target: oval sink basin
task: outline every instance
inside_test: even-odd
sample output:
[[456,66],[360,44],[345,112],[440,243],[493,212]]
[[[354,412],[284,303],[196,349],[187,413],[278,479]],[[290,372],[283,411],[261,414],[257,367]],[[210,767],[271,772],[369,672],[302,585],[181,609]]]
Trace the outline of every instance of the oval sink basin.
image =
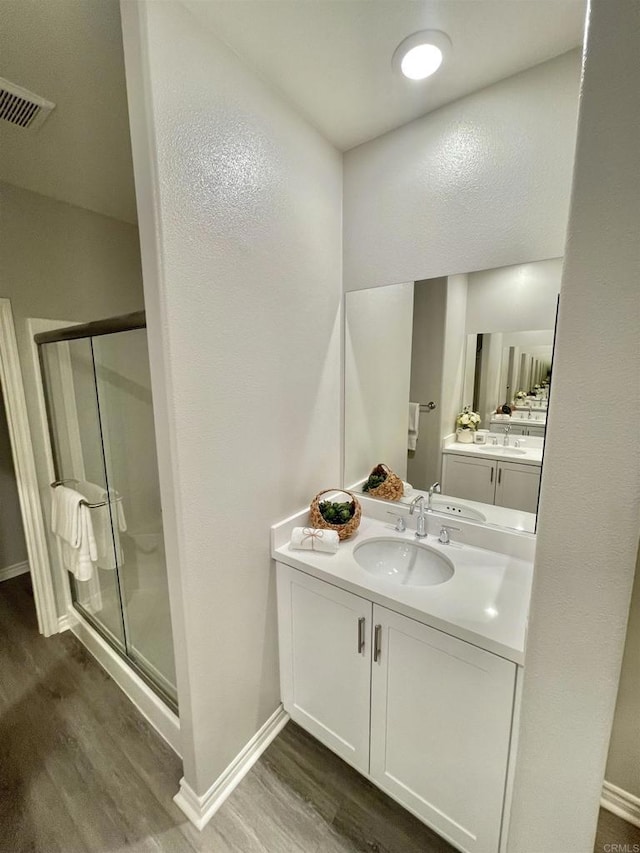
[[392,538],[378,538],[368,540],[356,546],[354,550],[354,558],[359,565],[374,576],[402,585],[415,586],[437,585],[448,581],[453,575],[455,570],[452,562],[438,551],[422,543]]
[[495,453],[501,455],[524,455],[526,452],[526,450],[519,448],[512,447],[494,446],[484,448],[484,452]]

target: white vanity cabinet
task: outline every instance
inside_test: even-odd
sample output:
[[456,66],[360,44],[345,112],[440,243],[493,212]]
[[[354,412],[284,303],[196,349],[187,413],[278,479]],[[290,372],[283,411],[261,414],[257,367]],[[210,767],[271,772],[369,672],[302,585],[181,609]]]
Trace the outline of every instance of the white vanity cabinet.
[[372,602],[279,563],[277,571],[281,694],[284,707],[292,719],[350,764],[365,773],[369,771],[370,676],[372,613]]
[[540,466],[486,459],[472,456],[464,456],[451,453],[443,453],[442,490],[445,494],[463,499],[477,501],[536,514],[540,479]]
[[498,853],[514,699],[516,667],[513,663],[385,608],[374,605],[374,626],[379,626],[379,652],[372,666],[371,777],[376,783],[439,832],[464,850]]
[[471,853],[498,853],[515,695],[516,665],[512,662],[278,562],[277,569],[281,683],[283,704],[291,718],[364,774],[413,813],[462,850]]
[[451,454],[443,454],[442,492],[447,495],[490,504],[494,504],[497,461],[476,457]]
[[545,436],[546,429],[545,425],[539,424],[540,425],[531,424],[524,428],[527,431],[522,434],[532,437],[539,437],[544,438]]
[[515,463],[497,462],[495,497],[495,505],[533,513],[537,512],[537,508],[540,479],[540,467]]

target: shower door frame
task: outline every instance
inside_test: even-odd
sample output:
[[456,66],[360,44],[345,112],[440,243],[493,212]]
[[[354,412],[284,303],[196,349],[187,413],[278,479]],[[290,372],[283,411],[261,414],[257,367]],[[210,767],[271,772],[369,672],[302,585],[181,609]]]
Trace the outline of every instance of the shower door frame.
[[[142,329],[146,329],[146,316],[144,310],[128,314],[97,321],[55,329],[33,335],[38,353],[51,455],[55,479],[59,480],[62,474],[58,457],[56,437],[54,430],[53,416],[47,391],[43,346],[50,344],[92,338]],[[70,604],[75,614],[85,620],[119,658],[123,660],[133,671],[167,706],[173,713],[178,714],[178,705],[174,698],[167,694],[160,684],[152,678],[136,660],[127,653],[129,633],[124,612],[121,605],[124,651],[115,643],[109,633],[92,614],[83,607],[81,603],[73,599],[71,579],[67,578]],[[123,588],[118,571],[118,589],[121,597]],[[103,443],[102,432],[99,440]]]

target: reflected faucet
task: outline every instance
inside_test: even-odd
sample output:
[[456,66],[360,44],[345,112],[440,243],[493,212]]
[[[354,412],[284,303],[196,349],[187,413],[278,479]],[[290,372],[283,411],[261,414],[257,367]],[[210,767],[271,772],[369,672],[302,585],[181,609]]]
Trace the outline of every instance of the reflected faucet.
[[503,445],[504,447],[508,447],[510,443],[509,435],[511,428],[511,424],[509,424],[504,427],[504,432]]
[[432,511],[432,500],[434,492],[437,494],[441,494],[441,487],[439,482],[435,482],[429,487],[428,494],[428,511]]
[[424,495],[419,495],[412,500],[409,509],[411,515],[415,514],[415,508],[419,506],[419,514],[416,520],[416,530],[415,535],[417,539],[426,538],[427,536],[425,524],[425,510]]

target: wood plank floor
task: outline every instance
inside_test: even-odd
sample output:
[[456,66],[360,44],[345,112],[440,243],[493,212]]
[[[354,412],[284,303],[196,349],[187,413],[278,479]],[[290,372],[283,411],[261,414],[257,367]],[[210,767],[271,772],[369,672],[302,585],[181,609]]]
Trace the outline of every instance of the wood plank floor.
[[[0,851],[10,853],[114,853],[118,851],[165,851],[169,853],[329,853],[451,853],[452,848],[295,725],[289,723],[201,834],[192,827],[172,801],[181,773],[180,761],[139,714],[109,677],[69,632],[46,640],[38,635],[28,575],[0,584]],[[596,852],[607,853],[606,844],[640,844],[640,831],[602,811]]]

